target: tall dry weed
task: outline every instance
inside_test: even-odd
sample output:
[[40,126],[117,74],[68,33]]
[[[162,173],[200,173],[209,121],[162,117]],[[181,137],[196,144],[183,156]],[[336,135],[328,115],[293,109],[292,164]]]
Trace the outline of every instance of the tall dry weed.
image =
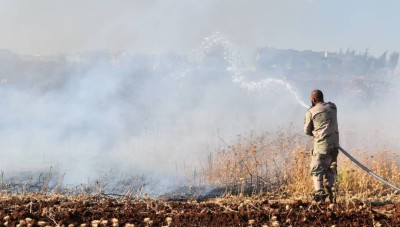
[[[215,185],[228,187],[234,185],[246,186],[251,189],[253,193],[264,192],[279,192],[291,197],[310,197],[313,192],[313,187],[311,179],[309,166],[311,160],[312,140],[302,135],[293,132],[292,127],[284,130],[278,130],[275,135],[266,134],[256,135],[252,133],[248,136],[238,136],[234,144],[229,145],[224,142],[223,149],[209,155],[208,166],[203,173],[204,182]],[[353,198],[364,200],[373,198],[377,199],[382,197],[389,198],[395,194],[391,188],[377,181],[343,155],[339,154],[338,163],[338,178],[337,186],[339,195],[343,198]],[[357,159],[377,174],[395,184],[400,186],[399,157],[396,152],[386,150],[372,151],[353,149],[350,153]]]

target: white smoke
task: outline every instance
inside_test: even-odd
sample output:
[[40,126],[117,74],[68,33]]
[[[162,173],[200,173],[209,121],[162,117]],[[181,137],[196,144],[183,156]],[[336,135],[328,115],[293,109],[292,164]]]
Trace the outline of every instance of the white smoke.
[[[67,57],[56,61],[55,71],[38,77],[39,73],[47,73],[41,69],[33,68],[25,74],[9,75],[2,79],[9,81],[0,86],[2,112],[0,138],[2,157],[0,165],[5,173],[15,171],[43,171],[53,166],[59,171],[66,173],[66,183],[74,184],[98,177],[112,170],[135,174],[164,174],[183,177],[188,172],[201,170],[204,157],[215,150],[221,137],[229,140],[239,134],[254,131],[274,131],[279,125],[302,121],[303,105],[295,88],[281,79],[265,79],[252,82],[241,68],[245,66],[240,57],[238,48],[224,35],[217,33],[205,39],[202,44],[187,56],[168,53],[148,55],[120,53],[108,59],[103,57],[101,53]],[[202,56],[193,60],[193,54],[199,50]],[[29,78],[30,82],[25,85],[24,80]],[[275,118],[281,114],[280,120]]]
[[[1,168],[6,173],[14,171],[45,171],[52,165],[60,172],[65,172],[67,184],[77,184],[91,178],[98,178],[112,170],[116,170],[134,175],[143,173],[163,180],[163,185],[172,184],[171,179],[175,180],[205,167],[203,159],[217,148],[221,137],[232,142],[237,135],[253,131],[274,133],[277,127],[285,126],[291,123],[301,134],[306,97],[315,86],[294,84],[278,73],[267,75],[256,67],[257,58],[246,58],[239,47],[224,33],[215,33],[205,38],[187,54],[160,51],[153,54],[128,53],[124,52],[114,54],[94,53],[68,55],[60,59],[43,63],[38,60],[27,61],[14,60],[23,65],[27,70],[12,68],[1,78],[0,93],[1,118],[0,125]],[[338,104],[342,143],[343,147],[360,145],[379,132],[388,144],[396,140],[396,111],[388,111],[389,102],[400,96],[396,95],[381,103],[364,102],[350,92],[345,94],[335,93],[337,86],[332,89],[331,84],[322,83],[320,89],[324,91],[326,101],[332,101]],[[369,111],[356,108],[366,103],[372,107]],[[383,119],[390,121],[371,122],[371,119]],[[55,64],[48,68],[43,66],[47,64]],[[35,63],[45,68],[34,67]]]

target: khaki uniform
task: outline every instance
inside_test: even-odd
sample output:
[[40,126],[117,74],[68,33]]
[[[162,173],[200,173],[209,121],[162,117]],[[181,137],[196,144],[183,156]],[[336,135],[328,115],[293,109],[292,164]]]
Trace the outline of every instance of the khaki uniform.
[[314,187],[317,192],[324,192],[323,183],[324,176],[328,181],[328,187],[331,188],[335,183],[335,172],[330,168],[331,162],[337,162],[338,149],[339,145],[339,137],[336,105],[333,103],[327,102],[329,103],[318,103],[307,111],[305,119],[304,131],[306,134],[314,137],[314,146],[312,154],[311,169],[311,174],[313,178]]

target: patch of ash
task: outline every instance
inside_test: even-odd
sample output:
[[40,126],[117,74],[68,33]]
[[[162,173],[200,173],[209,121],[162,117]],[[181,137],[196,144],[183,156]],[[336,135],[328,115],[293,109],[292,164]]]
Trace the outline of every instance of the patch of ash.
[[193,200],[202,201],[213,198],[222,197],[226,195],[229,190],[225,187],[200,186],[183,186],[174,190],[161,195],[157,198],[168,201],[182,201]]
[[251,195],[257,192],[253,186],[246,185],[246,186],[241,185],[221,186],[192,186],[183,186],[169,192],[162,194],[157,198],[168,201],[185,201],[192,200],[203,201],[214,198],[223,197],[230,195],[240,195],[238,194]]

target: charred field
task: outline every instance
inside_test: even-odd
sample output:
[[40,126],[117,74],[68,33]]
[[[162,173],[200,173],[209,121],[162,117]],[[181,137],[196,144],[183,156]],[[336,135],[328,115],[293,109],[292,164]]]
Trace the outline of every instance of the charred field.
[[[279,139],[265,135],[252,135],[244,137],[238,137],[236,142],[221,148],[218,152],[209,155],[207,167],[188,184],[158,195],[147,193],[151,186],[149,180],[139,177],[116,180],[111,176],[72,188],[63,187],[63,175],[57,175],[52,169],[47,173],[41,174],[37,182],[31,179],[20,179],[18,184],[14,178],[1,180],[0,209],[0,221],[2,226],[400,226],[400,198],[399,193],[372,178],[340,154],[337,183],[337,203],[319,202],[312,202],[312,184],[309,174],[308,166],[310,157],[309,146],[303,146],[302,136],[290,134],[280,134]],[[380,150],[375,153],[368,152],[373,156],[365,156],[366,151],[353,149],[352,153],[376,173],[391,182],[397,185],[400,179],[397,152],[386,150]]]
[[317,203],[300,200],[268,200],[269,196],[253,197],[229,197],[213,199],[205,201],[190,200],[186,201],[169,201],[157,199],[141,199],[135,198],[96,196],[72,196],[33,194],[25,195],[2,195],[0,205],[1,225],[6,226],[334,226],[398,226],[400,222],[400,203],[366,203],[358,201],[347,203],[330,204],[325,202]]

